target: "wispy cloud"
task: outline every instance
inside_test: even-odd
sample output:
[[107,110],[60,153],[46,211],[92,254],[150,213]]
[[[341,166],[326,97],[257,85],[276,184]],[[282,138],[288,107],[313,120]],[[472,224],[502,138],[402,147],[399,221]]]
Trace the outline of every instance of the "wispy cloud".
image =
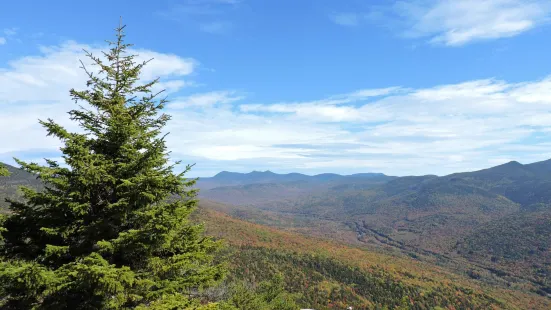
[[212,92],[195,94],[187,97],[178,98],[174,100],[170,104],[170,108],[175,109],[181,109],[189,107],[208,107],[213,106],[219,104],[227,104],[235,102],[240,100],[244,98],[243,96],[239,95],[234,91],[214,91]]
[[542,24],[550,18],[551,8],[551,2],[544,0],[464,0],[460,1],[450,0],[438,0],[426,5],[419,5],[415,7],[403,5],[396,7],[402,10],[402,14],[408,16],[413,24],[409,31],[409,35],[430,37],[431,42],[454,46],[462,45],[473,41],[512,37]]
[[6,36],[13,36],[17,34],[17,28],[5,28],[7,29],[3,29],[5,30],[3,31]]
[[[384,96],[405,91],[406,90],[398,87],[391,87],[380,89],[370,89],[360,90],[346,94],[334,96],[319,100],[307,102],[284,103],[270,104],[244,104],[240,106],[241,111],[246,112],[260,112],[281,113],[290,114],[297,118],[306,119],[314,118],[321,122],[366,121],[372,118],[371,113],[379,113],[378,118],[382,117],[383,112],[374,110],[369,113],[358,114],[358,107],[351,105],[360,102],[364,102],[371,98]],[[366,110],[371,107],[365,107]]]
[[201,0],[204,1],[208,1],[216,3],[222,3],[235,5],[240,3],[243,1],[241,0]]
[[218,22],[213,22],[205,23],[200,25],[200,29],[205,32],[213,34],[221,34],[225,33],[231,29],[232,24],[229,22],[216,21]]
[[186,0],[170,8],[157,13],[164,18],[180,22],[193,23],[200,30],[207,33],[216,34],[220,34],[228,32],[232,26],[232,22],[227,20],[227,16],[228,10],[236,8],[242,1],[236,0]]
[[[399,175],[432,173],[441,174],[487,167],[511,159],[527,162],[551,158],[551,78],[515,83],[490,78],[424,88],[391,87],[379,89],[362,89],[343,94],[301,102],[281,102],[253,103],[242,93],[229,90],[204,91],[179,98],[178,91],[187,86],[198,62],[192,59],[140,49],[140,59],[156,58],[145,68],[144,77],[148,79],[160,76],[162,82],[173,90],[166,112],[174,116],[167,126],[167,142],[174,158],[196,164],[195,175],[209,175],[221,170],[240,170],[269,169],[282,172],[295,171],[314,173],[331,171],[345,173],[373,171]],[[68,95],[68,89],[85,87],[86,79],[79,67],[78,59],[84,59],[81,48],[99,52],[97,47],[68,42],[59,46],[41,48],[41,54],[16,59],[0,70],[0,139],[0,161],[9,160],[15,154],[23,158],[58,157],[59,142],[46,136],[36,120],[51,117],[72,130],[78,130],[72,122],[68,121],[66,112],[75,107]]]
[[359,26],[361,17],[356,13],[336,13],[338,14],[334,14],[330,15],[331,20],[335,23],[342,26]]
[[414,0],[412,1],[396,1],[385,5],[373,6],[363,14],[365,21],[370,21],[377,25],[382,25],[409,38],[426,38],[430,43],[448,46],[460,46],[473,42],[512,37],[545,24],[551,19],[551,2],[544,0]]
[[17,28],[6,28],[2,31],[4,35],[5,36],[0,36],[0,45],[4,45],[8,42],[8,38],[10,38],[16,35],[17,33]]

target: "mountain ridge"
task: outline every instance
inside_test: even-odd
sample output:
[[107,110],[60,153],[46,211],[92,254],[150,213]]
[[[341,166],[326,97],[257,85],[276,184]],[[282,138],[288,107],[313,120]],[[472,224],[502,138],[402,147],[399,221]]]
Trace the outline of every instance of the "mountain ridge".
[[266,171],[254,171],[246,173],[222,171],[212,177],[198,178],[197,187],[204,189],[211,189],[216,187],[229,186],[236,186],[252,184],[269,183],[277,183],[298,182],[298,181],[314,183],[332,182],[355,181],[379,179],[379,180],[396,178],[380,173],[360,173],[348,175],[343,175],[332,173],[324,173],[313,175],[309,175],[293,172],[294,173],[278,174],[268,170]]
[[[544,295],[551,293],[551,262],[548,248],[541,245],[546,239],[539,238],[534,232],[547,230],[551,223],[546,221],[551,213],[551,159],[527,164],[513,161],[485,169],[468,172],[462,172],[441,176],[432,175],[397,177],[370,183],[356,184],[357,180],[347,179],[341,183],[322,182],[315,185],[292,183],[271,183],[230,186],[202,190],[200,194],[205,198],[241,207],[228,210],[243,218],[314,235],[322,235],[332,239],[346,240],[351,244],[363,243],[366,247],[379,246],[386,247],[390,246],[414,255],[431,253],[439,259],[446,257],[452,261],[464,259],[479,264],[506,279],[512,275],[526,279],[540,287],[539,292]],[[512,230],[522,226],[523,236],[516,236],[515,232],[505,234],[503,226]],[[512,241],[525,244],[517,250],[505,250]],[[526,246],[543,249],[525,255]],[[355,233],[356,237],[341,231],[344,227]],[[268,222],[262,212],[275,218]],[[476,232],[492,235],[489,240]],[[524,254],[515,255],[521,248]],[[489,246],[491,240],[495,246]]]

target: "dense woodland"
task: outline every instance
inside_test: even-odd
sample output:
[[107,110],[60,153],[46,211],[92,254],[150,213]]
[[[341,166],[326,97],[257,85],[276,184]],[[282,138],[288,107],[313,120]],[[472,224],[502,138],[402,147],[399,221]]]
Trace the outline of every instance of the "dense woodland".
[[[448,176],[386,177],[378,183],[373,181],[381,176],[351,179],[353,176],[343,176],[321,185],[313,181],[304,181],[299,187],[309,189],[296,199],[280,199],[281,195],[270,195],[269,183],[248,183],[241,178],[242,184],[227,186],[227,179],[221,180],[218,187],[212,187],[218,177],[207,180],[211,188],[201,191],[201,197],[232,205],[228,206],[212,205],[216,209],[243,219],[288,230],[346,242],[351,245],[362,246],[378,251],[396,250],[415,259],[435,263],[487,283],[528,290],[548,297],[551,269],[549,244],[551,184],[551,160],[525,165],[514,162],[479,171],[453,174]],[[283,192],[295,190],[296,182],[282,182],[272,181],[273,186]],[[261,186],[264,197],[260,201],[256,190]]]
[[119,27],[111,48],[102,55],[87,54],[96,68],[83,68],[90,79],[84,91],[70,90],[69,94],[81,107],[69,112],[72,120],[81,126],[82,133],[69,132],[53,120],[41,121],[46,133],[63,141],[64,164],[48,160],[46,166],[17,160],[18,168],[2,164],[0,180],[0,308],[7,309],[296,309],[462,309],[551,309],[551,161],[524,165],[514,162],[481,171],[444,176],[396,177],[370,173],[345,176],[333,174],[307,176],[296,173],[284,175],[267,172],[244,174],[223,172],[214,177],[197,180],[185,178],[190,166],[176,170],[178,163],[171,165],[162,130],[171,117],[163,113],[163,94],[150,91],[157,81],[140,81],[140,72],[147,63],[135,63],[124,40],[124,27]]

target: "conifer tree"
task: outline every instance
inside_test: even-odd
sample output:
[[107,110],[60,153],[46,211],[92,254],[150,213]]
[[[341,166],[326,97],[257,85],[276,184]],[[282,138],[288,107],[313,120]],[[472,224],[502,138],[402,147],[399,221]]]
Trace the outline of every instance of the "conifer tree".
[[219,310],[249,310],[253,309],[258,310],[292,310],[299,309],[297,302],[301,294],[291,294],[285,290],[283,274],[275,274],[270,280],[261,282],[255,289],[243,282],[238,282],[230,284],[229,295],[226,300],[218,305]]
[[171,117],[161,112],[167,101],[151,91],[158,79],[144,84],[140,82],[140,72],[148,62],[136,63],[134,55],[128,54],[129,45],[124,42],[124,26],[119,26],[115,42],[109,42],[110,49],[100,57],[84,51],[98,69],[95,73],[82,66],[89,79],[85,91],[70,90],[71,97],[77,102],[84,102],[88,108],[82,106],[69,112],[70,118],[82,128],[82,133],[70,132],[53,120],[40,121],[49,135],[59,138],[63,143],[61,150],[65,165],[49,159],[44,167],[35,163],[17,162],[27,171],[37,174],[47,187],[42,192],[23,187],[24,202],[10,201],[11,214],[1,219],[2,241],[0,245],[0,308],[7,309],[194,309],[198,304],[193,297],[202,288],[213,285],[224,277],[224,266],[212,262],[219,243],[202,235],[202,226],[191,223],[188,218],[196,205],[196,191],[191,188],[195,181],[183,176],[192,167],[188,165],[183,173],[174,173],[162,130]]

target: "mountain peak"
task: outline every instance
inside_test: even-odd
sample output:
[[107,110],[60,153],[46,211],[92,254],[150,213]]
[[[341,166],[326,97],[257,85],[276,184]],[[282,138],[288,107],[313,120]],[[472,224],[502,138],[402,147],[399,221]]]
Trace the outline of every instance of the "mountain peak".
[[517,161],[512,161],[505,163],[488,169],[486,170],[498,171],[509,172],[509,173],[513,171],[524,171],[526,170],[525,166]]
[[259,175],[263,174],[270,175],[277,174],[275,173],[274,173],[269,170],[263,171],[259,171],[255,170],[247,174],[255,174]]
[[218,173],[213,177],[218,177],[230,175],[235,174],[234,172],[224,171],[222,171]]

